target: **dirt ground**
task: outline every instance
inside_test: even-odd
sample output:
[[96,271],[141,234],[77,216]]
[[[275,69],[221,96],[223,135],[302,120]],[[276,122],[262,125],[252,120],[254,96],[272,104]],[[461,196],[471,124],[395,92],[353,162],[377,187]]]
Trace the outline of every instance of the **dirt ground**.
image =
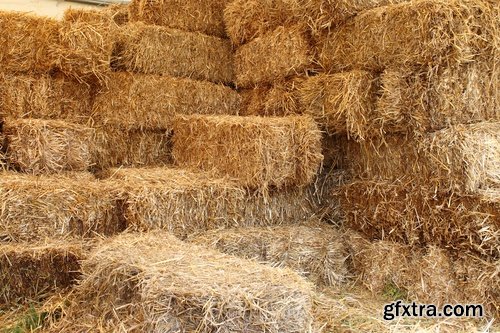
[[31,12],[40,15],[48,16],[57,18],[61,18],[63,16],[64,10],[71,7],[76,8],[86,8],[98,7],[94,5],[79,4],[81,3],[63,1],[61,0],[0,0],[0,10],[10,10],[27,12]]

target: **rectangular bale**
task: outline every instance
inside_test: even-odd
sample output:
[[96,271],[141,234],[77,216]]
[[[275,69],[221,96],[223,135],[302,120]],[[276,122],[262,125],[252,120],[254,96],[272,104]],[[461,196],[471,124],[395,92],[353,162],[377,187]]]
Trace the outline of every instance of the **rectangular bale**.
[[46,73],[54,68],[55,58],[51,49],[59,43],[59,32],[60,24],[57,20],[45,17],[40,17],[30,14],[11,11],[13,12],[0,11],[0,31],[2,31],[0,38],[0,68],[2,71],[19,72],[29,72]]
[[228,84],[234,82],[233,54],[230,42],[224,39],[195,32],[190,32],[158,26],[148,25],[139,22],[128,24],[122,28],[117,54],[117,67],[123,70],[141,73],[191,78],[197,80],[206,80],[218,83],[224,83]]
[[220,253],[216,251],[185,243],[164,232],[140,234],[125,234],[102,242],[82,264],[84,278],[71,299],[67,314],[56,328],[61,331],[101,330],[105,331],[128,330],[132,329],[143,332],[179,331],[207,333],[216,331],[227,332],[260,332],[275,333],[282,332],[297,333],[308,332],[312,323],[312,286],[295,273],[289,270],[269,267]]
[[46,244],[41,243],[31,244],[26,243],[14,244],[0,244],[0,278],[1,292],[0,305],[11,305],[23,303],[41,301],[52,294],[66,290],[75,284],[80,275],[80,261],[84,256],[85,250],[83,244],[77,242],[65,243],[52,241]]
[[109,182],[91,180],[87,177],[78,177],[65,175],[51,176],[37,176],[3,172],[0,176],[0,197],[2,204],[0,208],[0,239],[19,242],[41,240],[48,238],[59,239],[72,237],[89,238],[99,235],[110,235],[122,231],[125,227],[120,215],[120,189],[113,184]]
[[288,26],[297,23],[298,19],[295,15],[300,7],[300,2],[296,0],[234,0],[228,4],[224,10],[224,19],[228,35],[234,45],[238,47],[266,34],[273,31],[281,26]]
[[500,191],[470,195],[461,195],[451,192],[437,192],[431,188],[409,182],[390,182],[378,180],[379,181],[355,181],[350,184],[342,186],[336,191],[336,195],[346,216],[346,223],[349,227],[362,233],[371,239],[378,239],[395,241],[411,245],[433,245],[471,252],[486,258],[500,258]]
[[11,167],[22,172],[37,174],[57,173],[64,171],[86,171],[93,165],[94,143],[94,131],[90,128],[58,120],[20,119],[10,119],[6,120],[3,127],[7,145],[6,156]]
[[155,1],[145,0],[132,0],[129,6],[131,21],[140,21],[150,25],[163,26],[193,32],[200,32],[209,35],[225,38],[226,34],[223,17],[223,13],[224,9],[231,0],[212,0],[208,1],[188,0],[159,0]]
[[121,184],[126,194],[126,207],[124,212],[128,227],[133,230],[146,231],[161,229],[167,230],[179,238],[184,238],[193,233],[203,231],[221,228],[241,226],[264,226],[286,224],[291,224],[311,217],[314,213],[306,191],[285,191],[278,193],[272,193],[268,198],[256,193],[248,193],[244,188],[227,178],[215,178],[208,173],[196,172],[174,168],[158,167],[156,168],[121,168],[109,170],[103,175]]
[[375,8],[362,13],[330,32],[326,32],[319,39],[318,46],[319,62],[325,70],[334,72],[356,69],[380,71],[388,67],[409,67],[415,65],[437,65],[444,62],[455,63],[466,63],[477,57],[491,55],[492,44],[496,33],[494,25],[497,20],[491,6],[482,1],[468,0],[447,1],[435,0],[408,2]]
[[310,42],[305,27],[299,24],[291,27],[279,27],[273,31],[246,44],[240,47],[236,50],[234,62],[235,62],[236,83],[239,88],[249,88],[260,85],[267,84],[293,76],[304,74],[311,65],[312,61]]
[[459,125],[428,134],[422,137],[394,135],[387,136],[380,140],[367,141],[358,143],[352,141],[347,144],[346,159],[346,166],[357,176],[364,179],[401,180],[410,181],[432,187],[440,191],[451,191],[461,193],[475,193],[495,189],[500,189],[500,166],[498,162],[500,158],[500,123],[482,123],[466,125]]
[[320,286],[340,286],[347,282],[348,271],[346,261],[348,254],[337,230],[326,225],[317,224],[307,224],[298,226],[262,227],[256,227],[221,229],[198,233],[188,238],[188,242],[218,250],[224,253],[246,259],[250,259],[274,267],[288,267]]
[[204,81],[198,81],[186,78],[178,78],[165,76],[125,73],[117,72],[111,74],[107,87],[102,88],[97,94],[93,109],[93,122],[100,125],[112,124],[114,126],[120,126],[128,130],[146,129],[151,130],[171,130],[175,114],[237,114],[240,107],[241,99],[237,92],[225,86]]
[[95,128],[96,133],[95,138],[96,146],[94,160],[96,169],[100,170],[109,168],[122,166],[133,167],[166,165],[171,163],[171,151],[172,147],[170,134],[167,130],[146,129],[125,129],[119,125],[115,125],[111,123],[103,126],[98,125]]
[[312,116],[325,130],[329,135],[340,134],[345,134],[357,138],[364,138],[367,128],[377,121],[376,117],[372,117],[378,92],[378,85],[376,75],[367,71],[356,70],[334,74],[321,74],[308,78],[299,86],[297,94],[304,109],[304,113]]
[[316,175],[323,159],[321,152],[321,133],[312,118],[305,116],[271,117],[208,116],[195,115],[191,116],[178,116],[174,124],[173,147],[172,155],[177,166],[213,171],[218,175],[234,177],[242,185],[251,188],[265,189],[269,187],[304,186],[310,183]]
[[14,118],[59,119],[79,123],[86,123],[89,119],[93,101],[93,89],[87,85],[81,84],[74,80],[62,75],[28,75],[5,73],[0,73],[0,114]]

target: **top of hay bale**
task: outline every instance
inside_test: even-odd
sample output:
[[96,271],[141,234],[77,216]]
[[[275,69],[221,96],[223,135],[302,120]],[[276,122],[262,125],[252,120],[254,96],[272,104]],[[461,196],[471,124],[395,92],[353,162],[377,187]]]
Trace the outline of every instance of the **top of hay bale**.
[[223,10],[230,0],[157,0],[153,1],[149,0],[132,0],[129,6],[131,21],[141,21],[147,24],[164,26],[194,32],[201,32],[205,34],[225,38],[226,34],[223,19]]
[[114,23],[118,25],[123,25],[129,22],[129,14],[127,5],[114,4],[104,8],[94,9],[76,9],[70,8],[65,11],[63,19],[64,21],[73,22],[83,21],[84,22],[101,22]]
[[312,322],[312,286],[290,270],[271,268],[204,248],[184,243],[167,233],[157,232],[145,234],[125,234],[102,242],[83,263],[85,278],[78,287],[73,304],[59,329],[70,330],[95,329],[99,327],[109,331],[118,327],[129,329],[133,327],[141,331],[167,331],[171,329],[204,332],[208,333],[217,330],[238,332],[245,331],[276,333],[281,332],[300,333],[308,331]]

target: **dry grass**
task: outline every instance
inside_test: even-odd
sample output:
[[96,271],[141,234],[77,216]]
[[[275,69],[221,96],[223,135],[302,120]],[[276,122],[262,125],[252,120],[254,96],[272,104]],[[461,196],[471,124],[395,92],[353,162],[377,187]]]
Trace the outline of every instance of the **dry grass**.
[[138,22],[124,26],[120,38],[117,67],[121,69],[140,73],[184,77],[200,80],[206,80],[218,83],[230,83],[234,81],[233,58],[230,42],[227,40],[194,32],[190,32],[158,26],[151,26]]
[[125,73],[112,73],[107,87],[101,89],[97,95],[94,105],[93,118],[96,124],[118,126],[128,130],[171,130],[175,114],[237,114],[240,107],[240,97],[235,91],[227,87],[211,83],[183,78]]
[[297,272],[318,285],[340,286],[347,282],[348,276],[346,261],[348,255],[340,236],[336,229],[318,223],[317,225],[269,227],[265,228],[259,227],[224,229],[210,231],[197,234],[189,238],[189,242],[216,249],[227,254],[256,261],[275,267],[287,267]]
[[354,69],[367,69],[380,70],[391,67],[448,63],[467,63],[479,55],[488,55],[493,47],[493,38],[498,31],[494,24],[498,19],[491,6],[482,1],[468,0],[427,0],[405,3],[376,8],[362,13],[338,28],[324,35],[319,41],[319,62],[325,70],[340,71]]
[[301,24],[289,27],[281,27],[238,48],[235,54],[235,62],[236,84],[242,88],[249,88],[259,85],[272,83],[273,81],[282,80],[288,77],[296,75],[305,74],[312,61],[310,46],[306,30]]
[[176,164],[182,167],[196,168],[236,178],[241,185],[253,188],[265,189],[271,186],[281,187],[290,185],[301,186],[309,184],[314,178],[324,157],[321,154],[321,134],[317,126],[311,118],[303,116],[271,117],[204,116],[178,116],[174,125],[173,148],[173,157]]
[[86,171],[93,165],[94,133],[92,129],[58,120],[16,119],[7,119],[3,127],[7,145],[6,156],[9,163],[12,167],[20,171],[35,174],[57,173],[64,171]]
[[133,0],[129,6],[131,19],[133,21],[141,21],[147,24],[163,26],[193,32],[201,32],[208,35],[212,35],[224,38],[226,35],[223,17],[223,10],[231,0],[206,0],[202,1],[194,0],[160,0],[156,1],[142,0]]
[[461,193],[474,193],[486,191],[495,191],[500,189],[500,166],[498,162],[500,158],[500,123],[481,123],[466,125],[458,125],[419,137],[396,135],[387,136],[383,139],[359,143],[349,142],[346,154],[346,163],[353,173],[364,179],[405,180],[435,188],[440,191],[451,191]]
[[369,242],[355,233],[347,232],[346,236],[352,252],[354,271],[359,275],[360,281],[364,284],[375,294],[387,293],[388,288],[396,288],[410,300],[422,303],[442,305],[447,304],[483,304],[487,311],[487,318],[498,316],[500,312],[500,295],[498,294],[499,286],[500,263],[498,259],[487,261],[462,251],[453,251],[432,246],[418,248],[386,241]]
[[300,87],[298,92],[301,103],[305,109],[304,113],[308,114],[314,117],[316,121],[324,127],[328,134],[346,134],[358,138],[364,138],[364,133],[367,127],[371,126],[375,101],[378,88],[378,83],[375,75],[369,72],[356,70],[351,72],[339,73],[330,75],[326,74],[322,74],[308,78]]
[[109,124],[102,126],[98,125],[95,129],[96,133],[96,147],[94,159],[97,171],[98,170],[121,166],[136,167],[144,166],[165,165],[171,163],[171,136],[168,131],[159,129],[125,129],[122,127]]
[[52,294],[66,289],[74,284],[79,276],[80,262],[84,255],[84,248],[82,244],[77,242],[50,242],[45,244],[29,244],[25,243],[0,245],[0,278],[1,292],[0,305],[10,305],[23,302],[36,302]]
[[459,195],[455,193],[444,192],[437,192],[433,189],[421,184],[416,184],[412,182],[356,181],[338,188],[337,196],[346,215],[346,222],[348,226],[361,232],[371,239],[377,239],[390,240],[412,245],[435,245],[452,249],[469,251],[487,258],[500,258],[500,232],[499,197],[498,192],[474,195]]
[[64,16],[64,21],[73,23],[81,21],[86,22],[95,22],[100,23],[104,22],[110,24],[115,24],[120,26],[125,24],[129,22],[129,10],[127,5],[114,4],[116,5],[110,5],[106,7],[97,9],[80,9],[70,8],[65,11]]
[[293,223],[309,218],[313,215],[312,203],[306,191],[296,190],[273,192],[267,198],[257,193],[249,193],[243,188],[228,178],[215,178],[211,174],[171,168],[133,168],[110,169],[103,175],[117,181],[125,190],[127,195],[125,215],[129,229],[146,231],[156,229],[164,229],[179,237],[184,238],[192,233],[221,228],[252,226],[267,226]]
[[54,331],[145,331],[234,332],[238,331],[259,332],[310,332],[313,288],[295,273],[289,270],[272,268],[245,260],[222,254],[216,251],[184,243],[166,233],[158,232],[154,234],[127,234],[105,241],[92,252],[88,259],[83,262],[84,278],[78,288],[67,316]]
[[52,76],[46,75],[19,75],[7,73],[0,73],[0,112],[7,116],[15,118],[24,118],[59,119],[81,123],[85,123],[90,114],[93,97],[93,92],[91,88],[61,75]]
[[236,0],[229,3],[224,10],[224,20],[226,25],[226,29],[233,45],[240,46],[266,34],[276,29],[281,26],[288,26],[297,23],[297,19],[294,15],[296,10],[300,8],[298,0]]
[[121,190],[111,183],[91,180],[87,177],[78,177],[65,175],[40,177],[36,176],[4,172],[0,177],[0,196],[2,204],[0,208],[0,240],[27,241],[42,240],[48,238],[65,238],[74,236],[88,238],[98,235],[109,235],[123,230],[124,225],[120,218],[119,210],[121,209],[119,202]]
[[2,71],[19,72],[32,72],[45,73],[51,70],[54,66],[55,56],[52,52],[52,47],[58,44],[60,23],[58,21],[44,17],[38,17],[30,14],[15,12],[8,12],[0,11],[0,31],[2,31],[0,38],[0,63]]

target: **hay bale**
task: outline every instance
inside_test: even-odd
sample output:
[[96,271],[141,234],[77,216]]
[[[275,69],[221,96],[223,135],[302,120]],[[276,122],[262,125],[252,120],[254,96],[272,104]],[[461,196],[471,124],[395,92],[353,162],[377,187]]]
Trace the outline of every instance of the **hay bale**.
[[223,15],[224,8],[231,0],[218,0],[202,1],[192,0],[188,1],[184,0],[161,0],[157,1],[143,0],[132,0],[129,6],[131,21],[141,21],[147,24],[162,26],[193,32],[198,32],[223,38],[226,37]]
[[40,301],[53,293],[62,291],[74,285],[79,276],[80,262],[85,252],[82,244],[75,242],[70,243],[52,242],[47,244],[8,244],[0,245],[0,278],[1,292],[0,305],[9,305],[15,303]]
[[298,95],[298,91],[305,79],[297,77],[287,80],[274,82],[269,86],[260,86],[249,89],[244,89],[240,91],[242,102],[242,106],[240,111],[240,115],[247,116],[283,116],[300,114],[304,111]]
[[387,67],[395,67],[417,65],[439,64],[443,62],[457,63],[466,63],[478,56],[490,53],[495,32],[494,24],[497,20],[491,6],[482,1],[468,0],[445,1],[439,0],[414,1],[377,8],[363,12],[345,24],[321,37],[318,44],[320,63],[324,69],[337,72],[353,69],[383,70]]
[[229,41],[216,37],[204,35],[200,33],[190,32],[158,26],[150,26],[139,22],[123,26],[119,47],[117,67],[121,69],[140,73],[184,77],[200,80],[206,80],[218,83],[230,83],[234,81],[233,58],[231,46]]
[[94,131],[88,128],[58,120],[16,119],[8,119],[4,125],[4,132],[7,142],[6,156],[11,166],[20,171],[36,174],[53,173],[64,171],[86,171],[94,164],[92,158],[94,146]]
[[440,191],[450,191],[460,193],[473,193],[500,189],[500,166],[498,162],[500,158],[500,123],[484,123],[458,125],[419,137],[391,135],[379,140],[358,143],[349,141],[346,153],[346,163],[353,173],[364,179],[405,180],[435,188]]
[[95,126],[96,136],[95,135],[96,146],[94,159],[95,163],[95,168],[98,170],[121,166],[133,167],[166,165],[171,163],[171,136],[169,132],[165,130],[147,129],[125,129],[120,126],[110,124],[103,126]]
[[93,97],[93,92],[90,87],[79,83],[64,76],[36,75],[21,75],[6,73],[0,73],[0,112],[7,116],[15,118],[22,118],[59,119],[81,123],[85,123],[90,115]]
[[114,4],[103,8],[95,9],[91,9],[69,8],[65,10],[63,20],[67,22],[71,22],[73,23],[81,21],[86,22],[106,22],[110,24],[115,24],[120,26],[129,23],[129,10],[127,5]]
[[104,242],[94,250],[82,266],[85,278],[78,287],[67,316],[57,328],[58,331],[104,330],[113,331],[117,329],[145,331],[185,331],[212,332],[217,330],[227,332],[253,331],[258,332],[307,332],[312,322],[312,286],[290,270],[273,268],[219,253],[215,251],[184,243],[166,233],[149,234],[126,234]]
[[146,129],[151,130],[171,130],[175,114],[237,114],[240,107],[240,98],[238,94],[228,87],[203,81],[197,81],[185,78],[125,73],[113,73],[108,82],[108,86],[101,89],[96,96],[93,112],[93,119],[96,124],[119,126],[128,130]]
[[255,1],[241,0],[236,0],[229,3],[224,10],[224,18],[227,32],[232,42],[236,46],[240,46],[266,34],[276,29],[281,26],[288,26],[297,23],[297,17],[294,16],[299,7],[299,2],[296,0],[259,0]]
[[281,80],[291,76],[305,74],[312,61],[309,42],[305,28],[299,24],[291,27],[281,27],[238,48],[235,54],[235,62],[236,84],[241,88],[249,88],[259,85],[272,83],[274,81]]
[[0,31],[2,31],[0,38],[0,45],[2,45],[0,52],[0,65],[2,71],[19,72],[32,72],[45,73],[53,69],[55,59],[51,49],[58,43],[60,23],[56,20],[44,17],[39,17],[29,14],[17,12],[10,12],[0,11]]
[[317,173],[323,158],[321,154],[321,134],[317,126],[311,118],[303,116],[272,117],[206,116],[195,115],[191,116],[177,116],[174,125],[173,148],[172,153],[175,163],[182,167],[196,168],[208,171],[212,170],[219,175],[228,175],[237,179],[240,184],[247,187],[265,189],[270,186],[282,187],[287,185],[302,186],[309,184]]
[[298,94],[300,98],[301,103],[305,109],[304,113],[313,116],[316,121],[324,127],[328,134],[346,134],[360,138],[364,137],[365,128],[371,125],[373,110],[377,94],[378,86],[376,76],[370,72],[356,70],[348,72],[340,73],[330,75],[326,74],[322,74],[308,78],[299,88]]
[[410,182],[355,181],[337,189],[335,198],[339,200],[346,217],[346,223],[349,227],[362,233],[371,239],[380,239],[400,242],[411,245],[433,245],[468,251],[487,258],[500,258],[500,206],[499,193],[485,193],[473,195],[461,195],[454,193],[438,192],[424,185]]
[[76,178],[63,175],[42,177],[12,173],[1,173],[0,178],[0,196],[2,204],[0,208],[0,239],[16,241],[31,241],[48,238],[56,238],[79,237],[88,238],[98,235],[110,235],[123,230],[124,226],[119,214],[121,208],[119,204],[120,190],[113,184],[109,182],[91,181],[86,178]]
[[247,259],[254,260],[275,267],[288,267],[315,283],[319,285],[340,286],[346,283],[348,275],[346,262],[347,254],[337,230],[319,224],[315,226],[291,226],[259,228],[259,227],[242,228],[215,230],[197,234],[189,238],[189,242],[216,249],[224,253]]
[[180,238],[184,238],[192,233],[220,228],[242,226],[266,226],[293,223],[313,216],[313,210],[306,191],[294,190],[273,193],[267,198],[262,195],[249,193],[243,188],[228,178],[214,178],[211,174],[171,168],[153,168],[135,169],[122,168],[110,170],[103,175],[121,183],[127,194],[127,203],[124,214],[130,229],[146,231],[156,229],[165,229]]

